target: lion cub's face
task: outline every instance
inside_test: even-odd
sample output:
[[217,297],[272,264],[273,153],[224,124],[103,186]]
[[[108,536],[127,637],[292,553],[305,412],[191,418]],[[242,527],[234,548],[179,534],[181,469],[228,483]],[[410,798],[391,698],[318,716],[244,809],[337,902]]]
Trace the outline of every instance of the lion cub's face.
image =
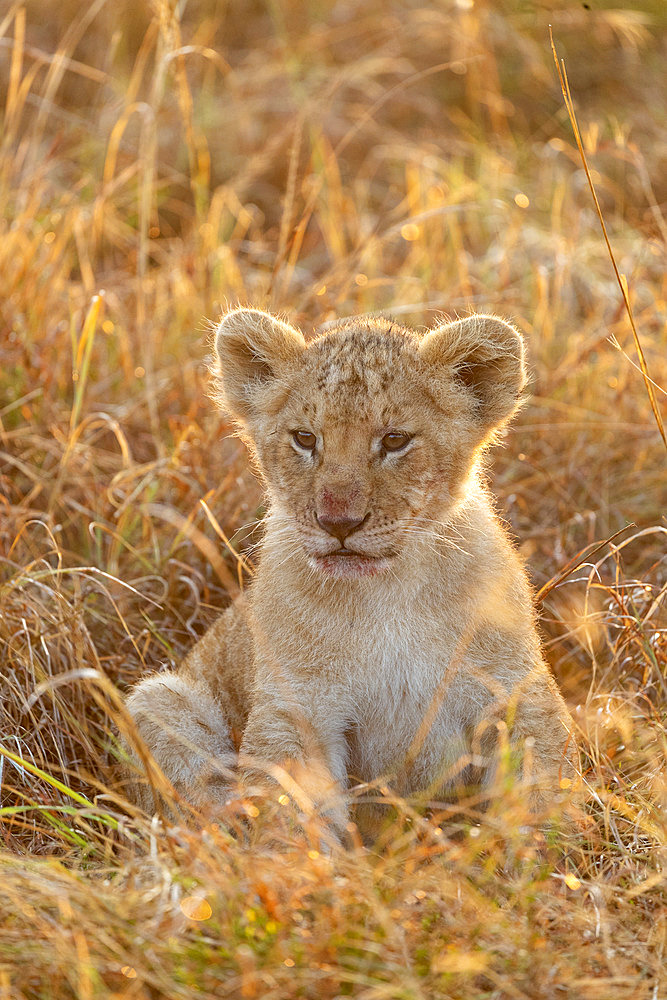
[[460,500],[477,451],[514,410],[524,382],[521,338],[509,325],[493,317],[475,317],[438,328],[421,338],[384,320],[345,323],[307,344],[299,332],[268,314],[253,310],[236,310],[223,318],[216,333],[220,402],[236,418],[268,484],[276,531],[282,531],[286,549],[300,546],[313,568],[330,577],[351,578],[372,575],[388,569],[400,556],[409,556],[417,536],[428,537]]

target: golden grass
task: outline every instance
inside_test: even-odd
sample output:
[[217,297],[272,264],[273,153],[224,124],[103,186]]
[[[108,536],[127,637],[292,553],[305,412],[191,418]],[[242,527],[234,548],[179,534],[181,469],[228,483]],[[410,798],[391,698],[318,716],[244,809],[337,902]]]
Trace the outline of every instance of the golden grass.
[[[666,378],[665,143],[659,112],[667,21],[662,3],[645,0],[625,9],[504,2],[316,4],[311,0],[182,6],[28,1],[0,11],[0,328],[0,998],[207,997],[318,998],[660,998],[665,992],[666,709],[665,451],[640,369],[649,372],[655,407],[663,413]],[[538,587],[547,653],[580,727],[589,825],[569,836],[521,831],[522,801],[510,783],[485,816],[471,802],[424,817],[413,803],[396,803],[397,817],[375,849],[323,854],[319,824],[281,801],[235,802],[224,824],[161,828],[128,806],[113,772],[113,725],[123,718],[119,693],[145,672],[175,663],[244,581],[248,527],[261,513],[261,497],[240,448],[206,398],[206,320],[236,300],[285,311],[307,329],[340,316],[384,310],[406,324],[431,324],[439,311],[493,310],[516,320],[529,339],[534,396],[494,459],[493,484]],[[548,22],[569,75],[581,143],[625,291],[617,286],[560,93],[549,45]],[[646,359],[637,361],[624,294]]]

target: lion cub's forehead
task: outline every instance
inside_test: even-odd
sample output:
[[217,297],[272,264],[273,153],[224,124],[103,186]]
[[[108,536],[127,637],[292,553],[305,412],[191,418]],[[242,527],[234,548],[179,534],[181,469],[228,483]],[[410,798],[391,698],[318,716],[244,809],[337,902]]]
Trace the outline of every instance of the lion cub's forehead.
[[314,379],[317,390],[324,398],[333,401],[343,396],[358,396],[360,402],[371,400],[379,395],[391,396],[402,376],[416,376],[419,367],[417,335],[387,321],[373,320],[363,324],[350,322],[335,327],[312,342],[306,351],[307,365]]

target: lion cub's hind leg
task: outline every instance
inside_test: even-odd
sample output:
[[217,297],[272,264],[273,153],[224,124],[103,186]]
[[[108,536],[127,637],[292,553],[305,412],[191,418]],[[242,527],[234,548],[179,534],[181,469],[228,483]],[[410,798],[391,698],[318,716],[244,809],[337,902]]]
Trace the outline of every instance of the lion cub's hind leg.
[[[229,723],[207,684],[186,679],[176,672],[154,674],[138,685],[127,700],[127,706],[141,738],[152,756],[179,795],[196,808],[205,813],[224,805],[229,793],[236,761]],[[135,803],[148,812],[153,812],[155,807],[154,792],[133,748],[131,755],[136,764],[132,774],[128,795]]]

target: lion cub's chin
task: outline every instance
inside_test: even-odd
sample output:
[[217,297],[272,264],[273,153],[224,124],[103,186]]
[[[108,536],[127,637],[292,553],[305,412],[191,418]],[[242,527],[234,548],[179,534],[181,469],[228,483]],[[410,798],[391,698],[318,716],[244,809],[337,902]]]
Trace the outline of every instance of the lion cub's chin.
[[324,576],[346,580],[377,575],[387,570],[392,560],[388,557],[371,557],[352,553],[348,555],[332,554],[321,556],[308,556],[309,564]]

